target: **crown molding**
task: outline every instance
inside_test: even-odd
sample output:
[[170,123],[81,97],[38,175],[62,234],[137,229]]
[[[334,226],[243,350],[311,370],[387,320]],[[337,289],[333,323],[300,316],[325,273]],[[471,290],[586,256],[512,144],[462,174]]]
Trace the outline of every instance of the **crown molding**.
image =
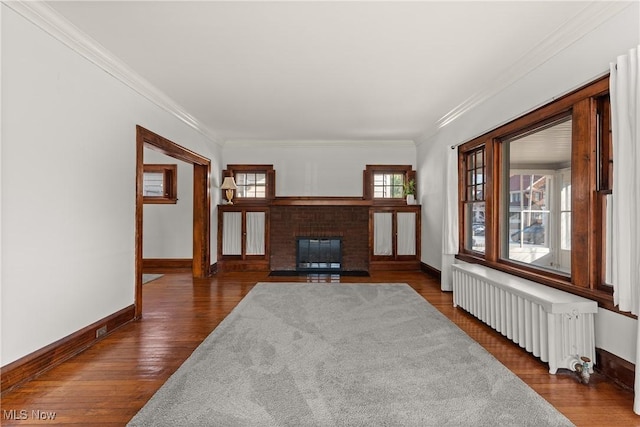
[[68,47],[154,104],[177,118],[219,146],[223,146],[221,138],[191,115],[186,110],[128,66],[104,47],[74,25],[44,2],[40,1],[12,0],[2,2],[2,3]]
[[606,2],[596,1],[589,4],[570,20],[553,32],[521,57],[521,58],[500,74],[483,90],[471,96],[447,113],[436,122],[437,129],[443,128],[480,104],[491,98],[543,64],[605,22],[625,9],[631,6],[633,2],[619,1]]
[[305,148],[312,147],[318,147],[322,148],[335,147],[371,149],[372,147],[383,148],[399,148],[403,147],[410,148],[415,148],[416,144],[413,140],[249,140],[240,139],[236,140],[227,140],[224,147],[250,147],[265,146],[283,148],[292,148],[301,147]]

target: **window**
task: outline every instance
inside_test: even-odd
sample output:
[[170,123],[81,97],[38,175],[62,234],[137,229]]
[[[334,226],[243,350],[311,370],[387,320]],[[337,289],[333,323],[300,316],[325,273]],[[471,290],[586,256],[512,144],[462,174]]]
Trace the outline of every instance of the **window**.
[[237,172],[235,175],[235,181],[237,186],[236,195],[237,198],[266,198],[266,172]]
[[485,243],[484,239],[485,233],[485,195],[486,175],[485,148],[483,146],[465,154],[464,160],[465,180],[465,190],[463,198],[464,203],[465,231],[464,233],[465,237],[464,241],[465,248],[479,252],[484,252]]
[[605,77],[554,101],[460,146],[459,150],[460,192],[460,245],[458,259],[482,264],[599,301],[604,307],[613,308],[610,286],[606,286],[607,230],[611,227],[607,213],[607,198],[611,191],[611,174],[613,167],[611,158],[610,117],[608,90],[609,78]]
[[177,164],[145,164],[143,167],[143,203],[148,204],[173,204],[177,203]]
[[237,165],[227,165],[227,170],[223,171],[223,176],[233,176],[237,187],[234,197],[234,203],[257,204],[265,203],[275,197],[275,171],[272,165],[257,165],[245,164]]
[[612,292],[612,283],[609,269],[611,256],[611,237],[613,224],[612,222],[611,201],[613,185],[613,151],[611,129],[611,110],[609,93],[598,98],[597,103],[597,130],[598,142],[597,146],[598,152],[598,175],[597,190],[596,194],[598,206],[598,220],[601,225],[597,228],[601,231],[596,237],[596,245],[601,248],[600,253],[601,259],[605,260],[598,274],[601,280],[601,289]]
[[373,177],[374,198],[404,198],[403,187],[405,181],[405,177],[403,173],[394,173],[374,172]]
[[567,116],[529,131],[501,140],[504,163],[504,198],[510,201],[503,204],[502,246],[504,259],[537,268],[549,270],[562,274],[570,275],[571,253],[571,139],[572,121],[571,116]]
[[414,191],[415,194],[415,173],[410,165],[367,165],[365,170],[363,183],[364,187],[363,193],[365,199],[371,199],[380,203],[394,203],[398,202],[405,203],[405,198],[407,194],[405,190],[410,182],[413,181]]
[[598,148],[599,158],[598,191],[609,192],[613,189],[613,153],[611,129],[611,110],[609,93],[598,98],[597,103]]

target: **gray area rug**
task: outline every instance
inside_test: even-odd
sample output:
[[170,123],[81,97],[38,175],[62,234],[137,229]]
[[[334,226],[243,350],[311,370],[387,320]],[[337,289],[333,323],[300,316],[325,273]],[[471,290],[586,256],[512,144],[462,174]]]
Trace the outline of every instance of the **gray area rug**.
[[163,274],[143,274],[142,277],[142,284],[145,284],[152,281],[157,279],[163,276]]
[[128,426],[498,426],[569,426],[573,424],[406,284],[343,284],[259,283],[170,378],[131,421]]

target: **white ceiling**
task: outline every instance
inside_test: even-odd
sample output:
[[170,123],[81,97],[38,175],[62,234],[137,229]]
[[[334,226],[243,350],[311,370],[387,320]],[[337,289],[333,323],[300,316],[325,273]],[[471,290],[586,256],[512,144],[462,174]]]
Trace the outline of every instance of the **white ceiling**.
[[48,4],[179,105],[220,141],[239,140],[414,140],[434,133],[440,125],[513,82],[597,24],[603,2],[555,1],[442,2],[428,1],[395,2],[331,1],[320,2],[300,1],[277,2],[215,1],[178,2],[158,1],[55,1]]

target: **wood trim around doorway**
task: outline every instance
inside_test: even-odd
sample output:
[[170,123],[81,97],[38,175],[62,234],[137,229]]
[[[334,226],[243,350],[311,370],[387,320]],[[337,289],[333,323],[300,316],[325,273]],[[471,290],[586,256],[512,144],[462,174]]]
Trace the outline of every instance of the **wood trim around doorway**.
[[143,194],[144,148],[148,148],[162,153],[170,157],[192,164],[194,168],[193,179],[193,258],[192,269],[193,277],[198,278],[209,277],[211,268],[210,259],[211,201],[210,189],[211,160],[202,156],[142,127],[137,124],[136,129],[136,199],[135,242],[135,319],[142,317],[142,288],[143,256]]

